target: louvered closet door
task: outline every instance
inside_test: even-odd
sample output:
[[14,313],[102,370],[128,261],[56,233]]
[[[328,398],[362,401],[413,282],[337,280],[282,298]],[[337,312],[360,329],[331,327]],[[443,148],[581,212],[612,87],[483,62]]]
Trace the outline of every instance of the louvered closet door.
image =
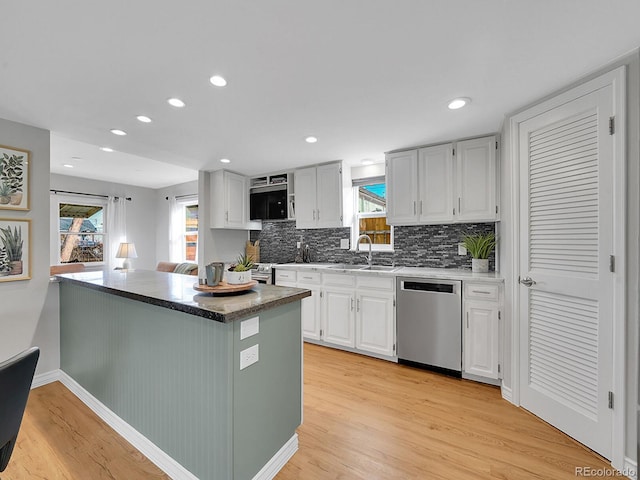
[[519,124],[521,184],[520,230],[521,236],[520,276],[532,278],[536,283],[530,287],[519,286],[521,311],[520,382],[522,406],[606,457],[611,457],[612,414],[608,407],[608,393],[612,388],[612,304],[613,282],[608,260],[613,248],[613,143],[608,123],[613,110],[612,87],[608,86]]

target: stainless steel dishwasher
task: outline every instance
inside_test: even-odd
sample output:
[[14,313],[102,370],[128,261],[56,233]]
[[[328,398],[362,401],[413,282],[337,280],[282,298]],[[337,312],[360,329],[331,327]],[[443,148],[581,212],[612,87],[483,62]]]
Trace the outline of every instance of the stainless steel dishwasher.
[[396,286],[397,298],[396,316],[397,320],[397,351],[399,363],[425,368],[460,377],[462,364],[461,281],[398,277]]

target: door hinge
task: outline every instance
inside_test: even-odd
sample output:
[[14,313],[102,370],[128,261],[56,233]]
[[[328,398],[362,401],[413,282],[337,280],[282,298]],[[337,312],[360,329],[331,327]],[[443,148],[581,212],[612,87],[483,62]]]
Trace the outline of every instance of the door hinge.
[[498,207],[496,204],[495,213],[498,214]]
[[616,117],[612,116],[610,117],[609,118],[609,134],[612,135],[615,133],[615,118]]
[[500,363],[498,363],[498,367],[497,369],[498,373],[501,373],[501,367]]
[[339,173],[342,174],[342,168],[339,168]]
[[613,409],[614,407],[614,396],[613,392],[609,391],[608,394],[608,407],[609,409]]
[[396,300],[394,297],[393,302],[393,307],[396,307]]
[[501,317],[501,311],[498,311],[498,318],[500,321]]
[[615,272],[615,257],[614,255],[610,255],[609,260],[609,268],[610,272]]
[[343,221],[343,215],[341,215],[340,218],[341,221]]
[[498,150],[498,141],[496,141],[495,144],[495,149]]
[[452,156],[455,156],[455,153],[456,151],[454,147],[452,150]]
[[393,350],[395,353],[396,349],[396,345],[394,342],[393,346]]
[[323,298],[323,291],[320,291],[320,298]]
[[322,339],[323,335],[323,331],[321,328],[320,332],[320,336]]

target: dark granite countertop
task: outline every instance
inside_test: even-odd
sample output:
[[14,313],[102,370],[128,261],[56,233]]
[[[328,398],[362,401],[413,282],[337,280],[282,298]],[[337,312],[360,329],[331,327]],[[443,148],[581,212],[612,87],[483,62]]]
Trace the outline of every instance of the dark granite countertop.
[[271,285],[259,284],[246,292],[224,295],[215,295],[197,292],[193,287],[199,280],[195,276],[144,270],[103,270],[57,275],[61,282],[67,282],[111,294],[202,317],[221,322],[230,322],[264,310],[300,300],[311,295],[309,290],[298,288],[280,287]]

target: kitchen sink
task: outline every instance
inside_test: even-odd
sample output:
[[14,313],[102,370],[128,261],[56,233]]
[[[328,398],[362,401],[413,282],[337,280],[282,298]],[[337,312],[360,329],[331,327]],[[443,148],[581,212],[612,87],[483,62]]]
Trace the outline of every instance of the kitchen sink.
[[389,266],[377,265],[374,265],[370,266],[366,266],[360,269],[362,270],[377,271],[389,271],[389,272],[397,270],[400,267]]
[[333,269],[348,270],[371,271],[390,271],[388,272],[394,271],[400,267],[387,266],[377,265],[370,266],[364,265],[338,264],[332,265],[327,268]]
[[331,265],[327,268],[335,269],[350,270],[359,270],[366,266],[361,265],[341,264],[337,264],[335,265]]

